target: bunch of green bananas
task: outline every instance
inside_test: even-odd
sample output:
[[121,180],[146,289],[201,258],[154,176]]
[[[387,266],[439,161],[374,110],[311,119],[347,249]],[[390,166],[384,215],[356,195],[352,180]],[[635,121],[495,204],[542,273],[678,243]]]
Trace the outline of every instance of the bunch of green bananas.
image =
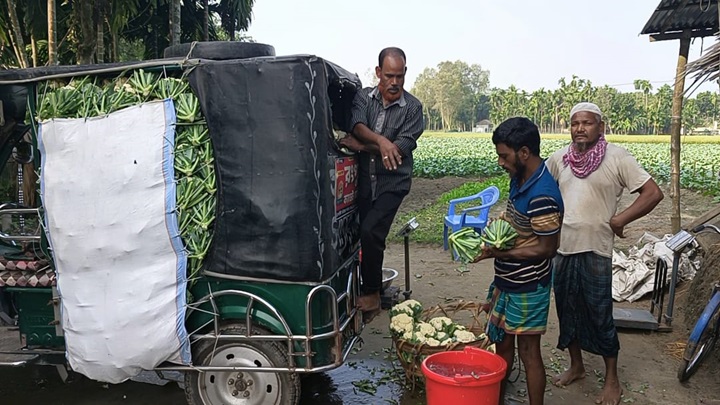
[[496,219],[483,229],[482,236],[479,237],[485,244],[500,250],[506,250],[512,248],[518,235],[516,231],[509,222],[502,219]]

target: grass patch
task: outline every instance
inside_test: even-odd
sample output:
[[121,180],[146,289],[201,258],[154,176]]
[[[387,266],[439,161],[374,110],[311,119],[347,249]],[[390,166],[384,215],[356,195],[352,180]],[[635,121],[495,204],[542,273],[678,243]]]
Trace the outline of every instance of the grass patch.
[[[432,204],[419,210],[401,214],[396,217],[393,225],[390,231],[389,240],[397,242],[402,240],[403,238],[396,236],[397,231],[411,218],[416,217],[420,226],[411,234],[410,239],[413,241],[425,243],[437,243],[442,244],[443,240],[443,229],[444,217],[447,213],[449,201],[453,199],[476,194],[488,187],[495,184],[500,190],[500,198],[497,204],[504,204],[509,194],[509,176],[505,175],[501,175],[488,178],[480,182],[470,181],[458,187],[440,195]],[[475,203],[462,204],[458,206],[458,209],[468,208],[479,204]]]

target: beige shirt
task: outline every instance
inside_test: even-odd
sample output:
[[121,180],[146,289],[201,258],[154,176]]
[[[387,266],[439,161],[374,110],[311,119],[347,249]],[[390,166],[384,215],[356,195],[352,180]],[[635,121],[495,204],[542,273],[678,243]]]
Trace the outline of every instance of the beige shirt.
[[614,234],[608,222],[615,214],[624,189],[634,192],[641,188],[651,177],[626,149],[609,143],[603,160],[597,170],[584,179],[576,178],[569,166],[564,166],[563,157],[569,147],[565,147],[555,152],[546,160],[546,164],[553,176],[558,182],[565,206],[560,242],[559,253],[567,255],[585,252],[592,252],[608,258],[612,257]]

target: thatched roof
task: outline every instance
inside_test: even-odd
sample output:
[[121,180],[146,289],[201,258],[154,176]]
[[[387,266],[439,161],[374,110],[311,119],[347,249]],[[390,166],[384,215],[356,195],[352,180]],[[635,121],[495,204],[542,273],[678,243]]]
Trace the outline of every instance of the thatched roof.
[[694,79],[692,83],[688,88],[688,92],[706,81],[716,81],[720,76],[720,41],[716,41],[716,43],[706,50],[700,58],[687,64],[686,71],[686,77],[690,77]]

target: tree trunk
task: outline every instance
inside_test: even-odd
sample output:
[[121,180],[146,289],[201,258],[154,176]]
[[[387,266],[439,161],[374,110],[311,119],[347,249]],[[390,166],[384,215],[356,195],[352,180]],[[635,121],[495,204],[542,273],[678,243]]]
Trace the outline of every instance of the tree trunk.
[[15,1],[13,0],[7,0],[8,11],[12,28],[12,41],[15,48],[16,56],[21,68],[25,68],[29,67],[29,61],[25,52],[25,46],[21,31],[20,23],[18,19]]
[[36,41],[35,36],[31,34],[31,44],[33,67],[37,67],[38,65],[38,60],[37,45]]
[[104,54],[105,50],[104,41],[104,30],[103,25],[104,17],[104,13],[98,14],[97,25],[97,40],[96,59],[97,63],[104,63]]
[[203,0],[204,22],[204,31],[203,40],[205,41],[209,41],[209,7],[208,0]]
[[80,32],[80,37],[77,46],[77,58],[78,64],[92,64],[97,43],[96,32],[96,25],[93,18],[94,5],[92,0],[81,0],[78,5],[77,2],[72,3],[74,8],[77,6],[76,12],[78,16]]
[[181,25],[181,0],[172,0],[171,4],[170,13],[170,44],[171,46],[180,44],[181,30],[180,23]]
[[56,7],[55,0],[47,0],[48,28],[48,65],[51,66],[57,65],[58,62],[57,57],[57,39],[56,16]]
[[112,58],[111,62],[118,62],[118,37],[117,33],[113,32],[111,32],[112,49],[111,50]]
[[680,205],[680,165],[682,112],[683,96],[685,80],[685,72],[688,56],[690,43],[689,32],[685,31],[683,36],[680,40],[680,49],[677,64],[673,98],[672,104],[671,127],[671,155],[670,192],[672,201],[671,222],[672,232],[677,233],[681,228]]

